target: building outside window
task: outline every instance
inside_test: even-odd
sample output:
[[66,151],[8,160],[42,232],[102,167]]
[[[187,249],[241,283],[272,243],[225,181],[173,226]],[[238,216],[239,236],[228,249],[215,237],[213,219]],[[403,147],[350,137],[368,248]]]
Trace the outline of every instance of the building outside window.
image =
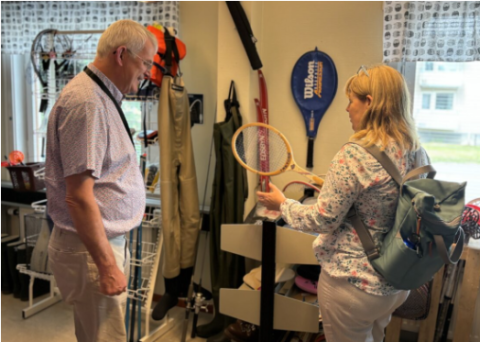
[[437,172],[436,178],[458,182],[467,181],[466,202],[480,196],[480,96],[478,96],[478,81],[480,77],[480,62],[457,63],[447,62],[414,62],[407,63],[405,75],[413,96],[413,114],[417,127],[422,145],[427,151]]

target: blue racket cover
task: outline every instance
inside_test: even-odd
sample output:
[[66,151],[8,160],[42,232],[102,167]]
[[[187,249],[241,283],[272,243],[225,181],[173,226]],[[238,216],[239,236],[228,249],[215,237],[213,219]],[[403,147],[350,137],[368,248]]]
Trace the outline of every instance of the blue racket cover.
[[301,112],[304,119],[309,139],[309,150],[307,160],[307,167],[313,167],[313,140],[316,136],[320,121],[332,102],[336,94],[338,83],[337,72],[333,61],[326,53],[319,51],[316,46],[315,50],[303,54],[296,63],[292,72],[291,85],[293,96]]

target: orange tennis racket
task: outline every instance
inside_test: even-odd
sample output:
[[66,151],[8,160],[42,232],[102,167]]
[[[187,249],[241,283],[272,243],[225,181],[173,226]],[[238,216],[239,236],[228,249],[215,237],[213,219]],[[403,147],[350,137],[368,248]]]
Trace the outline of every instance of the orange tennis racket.
[[[261,176],[273,176],[288,171],[294,171],[306,177],[314,184],[318,186],[322,186],[324,181],[321,178],[302,168],[295,162],[291,146],[286,138],[280,131],[269,125],[261,123],[251,123],[241,126],[235,133],[232,139],[232,147],[235,158],[244,168]],[[268,165],[264,164],[265,159],[264,156],[268,156]],[[265,137],[267,137],[268,144],[264,144]]]

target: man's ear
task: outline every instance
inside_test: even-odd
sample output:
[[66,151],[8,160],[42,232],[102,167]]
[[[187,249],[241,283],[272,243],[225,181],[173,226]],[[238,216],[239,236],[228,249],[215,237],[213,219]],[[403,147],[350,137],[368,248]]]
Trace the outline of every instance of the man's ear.
[[113,51],[115,62],[119,64],[121,66],[123,66],[124,60],[123,62],[123,58],[127,50],[125,46],[120,46],[115,50]]

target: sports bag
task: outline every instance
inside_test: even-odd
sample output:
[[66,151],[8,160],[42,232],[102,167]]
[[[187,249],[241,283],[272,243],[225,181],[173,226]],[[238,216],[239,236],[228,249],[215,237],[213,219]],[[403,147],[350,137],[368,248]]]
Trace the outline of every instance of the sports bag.
[[[353,205],[348,217],[351,221],[362,243],[368,258],[375,270],[379,273],[395,288],[405,290],[416,289],[432,279],[435,273],[445,264],[456,264],[460,258],[464,244],[464,232],[460,225],[463,211],[466,182],[460,184],[432,179],[436,173],[432,166],[428,165],[412,170],[402,179],[400,172],[387,155],[376,146],[367,147],[362,146],[379,161],[400,187],[399,198],[396,213],[394,226],[386,235],[380,249],[376,246],[370,233],[356,213]],[[423,173],[428,173],[427,179],[414,179]],[[449,256],[449,250],[455,240],[456,244],[454,251]]]
[[185,57],[186,53],[186,46],[182,41],[171,34],[167,28],[161,29],[158,27],[148,25],[147,29],[154,34],[157,39],[158,45],[157,53],[154,57],[150,80],[159,87],[161,87],[161,83],[164,75],[176,76],[179,70],[179,61]]

